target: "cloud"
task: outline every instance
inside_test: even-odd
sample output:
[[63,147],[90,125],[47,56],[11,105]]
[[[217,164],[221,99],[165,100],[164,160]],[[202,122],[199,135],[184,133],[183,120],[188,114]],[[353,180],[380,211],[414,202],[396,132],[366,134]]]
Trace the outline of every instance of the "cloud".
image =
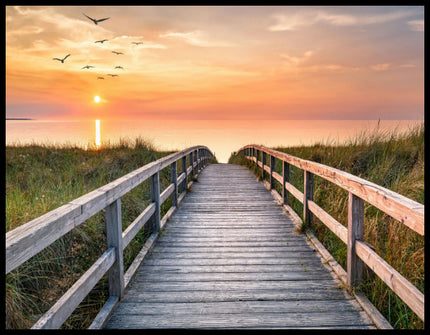
[[141,42],[142,44],[137,45],[133,45],[133,48],[144,48],[163,49],[167,49],[167,46],[163,45],[164,44],[159,44],[148,41],[142,40],[145,38],[142,36],[133,36],[124,35],[113,38],[111,41],[114,42],[120,42],[125,41],[130,47],[132,42]]
[[285,60],[287,66],[296,66],[304,62],[310,58],[312,56],[313,52],[313,51],[310,50],[305,52],[302,57],[291,56],[287,54],[280,54],[281,58]]
[[385,71],[389,69],[391,65],[390,63],[384,63],[382,64],[377,64],[370,67],[372,70],[377,71]]
[[17,30],[8,31],[7,34],[8,37],[12,36],[31,35],[38,34],[44,31],[44,29],[40,27],[32,25],[33,26],[24,26]]
[[413,68],[417,66],[414,64],[403,64],[398,67],[405,68]]
[[198,30],[187,32],[169,32],[164,34],[160,34],[159,37],[164,38],[174,38],[183,40],[187,43],[191,45],[202,47],[226,47],[233,46],[232,44],[224,41],[218,41],[210,40],[206,32]]
[[369,15],[356,15],[332,13],[321,10],[316,10],[314,11],[300,12],[289,14],[276,14],[272,16],[276,21],[276,23],[268,27],[268,31],[279,31],[296,30],[301,27],[308,26],[321,22],[336,26],[350,26],[375,24],[388,22],[416,14],[416,10],[398,11],[389,13]]
[[407,23],[412,31],[418,31],[423,32],[424,30],[424,20],[411,20],[413,21],[408,21]]

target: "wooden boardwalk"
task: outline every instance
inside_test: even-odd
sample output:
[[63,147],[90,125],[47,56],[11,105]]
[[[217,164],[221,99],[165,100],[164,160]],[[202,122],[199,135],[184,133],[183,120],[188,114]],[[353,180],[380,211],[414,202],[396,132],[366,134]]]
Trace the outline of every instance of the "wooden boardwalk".
[[257,182],[249,170],[241,166],[225,164],[213,164],[204,169],[199,176],[199,182],[193,184],[192,190],[181,203],[180,207],[171,217],[151,252],[142,263],[135,277],[126,289],[124,297],[114,310],[105,328],[255,328],[375,328],[373,323],[354,298],[348,295],[327,265],[323,265],[319,256],[306,241],[306,237],[294,232],[295,226],[290,218],[263,185]]

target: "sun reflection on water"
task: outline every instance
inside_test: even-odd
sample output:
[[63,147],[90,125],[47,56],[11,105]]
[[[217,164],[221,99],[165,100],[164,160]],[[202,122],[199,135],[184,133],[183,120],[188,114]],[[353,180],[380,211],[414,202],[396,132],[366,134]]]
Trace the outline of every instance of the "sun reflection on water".
[[100,120],[95,120],[95,126],[96,130],[95,143],[98,150],[101,146],[101,142],[100,129]]

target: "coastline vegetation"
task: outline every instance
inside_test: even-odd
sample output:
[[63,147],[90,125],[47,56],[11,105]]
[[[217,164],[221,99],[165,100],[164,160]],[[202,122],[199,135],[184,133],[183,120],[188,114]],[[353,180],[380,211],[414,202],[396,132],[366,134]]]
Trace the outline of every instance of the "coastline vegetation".
[[[11,230],[64,204],[112,181],[142,166],[171,153],[158,151],[146,139],[138,138],[134,140],[123,139],[114,144],[106,143],[99,149],[92,145],[87,150],[73,145],[52,145],[35,143],[30,145],[6,145],[6,232]],[[103,211],[95,215],[17,268],[6,275],[6,329],[21,329],[30,328],[42,314],[46,312],[101,255],[106,249],[105,220]],[[87,329],[109,296],[107,278],[106,274],[63,325],[61,329]],[[123,231],[150,203],[150,188],[148,179],[122,197],[122,213]],[[142,230],[124,250],[124,270],[128,268],[146,241],[145,229]],[[163,191],[170,183],[170,167],[160,171],[160,187]],[[170,198],[161,207],[161,216],[165,214],[170,206]],[[182,161],[179,160],[177,169],[182,172]]]
[[[364,131],[342,143],[329,140],[325,143],[319,143],[309,146],[279,147],[273,149],[304,159],[313,161],[345,171],[389,189],[424,205],[424,122],[405,133],[400,133],[396,130],[392,131],[384,131],[378,128]],[[424,293],[424,237],[365,202],[365,217],[364,240],[375,247],[375,251],[402,275]],[[391,324],[395,329],[424,329],[424,324],[397,295],[370,270],[366,269],[365,281],[359,288],[369,299]],[[317,176],[314,176],[314,201],[341,224],[347,226],[347,208],[348,196],[347,191]],[[314,215],[314,223],[311,229],[340,265],[346,270],[346,245],[322,223]],[[290,164],[290,182],[303,193],[303,171]],[[248,166],[257,176],[261,176],[261,170],[258,174],[256,164],[252,164],[241,154],[230,156],[229,163],[242,164]],[[302,219],[303,205],[290,195],[290,205]],[[274,170],[282,175],[282,165],[278,159]],[[275,183],[277,193],[282,194],[281,184]]]

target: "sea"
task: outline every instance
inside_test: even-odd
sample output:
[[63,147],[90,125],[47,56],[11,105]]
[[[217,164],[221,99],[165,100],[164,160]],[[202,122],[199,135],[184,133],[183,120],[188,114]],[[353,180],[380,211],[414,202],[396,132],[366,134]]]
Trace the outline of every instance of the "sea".
[[6,120],[6,145],[44,144],[61,145],[70,144],[79,146],[83,148],[94,148],[97,135],[100,137],[101,147],[109,143],[113,144],[121,140],[133,140],[138,137],[149,140],[157,150],[181,150],[196,145],[205,145],[214,153],[220,163],[226,163],[231,154],[247,144],[258,144],[270,147],[284,147],[304,145],[311,145],[317,143],[335,145],[346,143],[357,136],[375,131],[388,132],[395,131],[399,133],[405,132],[424,121],[414,120],[99,120],[99,134],[96,133],[96,120]]

